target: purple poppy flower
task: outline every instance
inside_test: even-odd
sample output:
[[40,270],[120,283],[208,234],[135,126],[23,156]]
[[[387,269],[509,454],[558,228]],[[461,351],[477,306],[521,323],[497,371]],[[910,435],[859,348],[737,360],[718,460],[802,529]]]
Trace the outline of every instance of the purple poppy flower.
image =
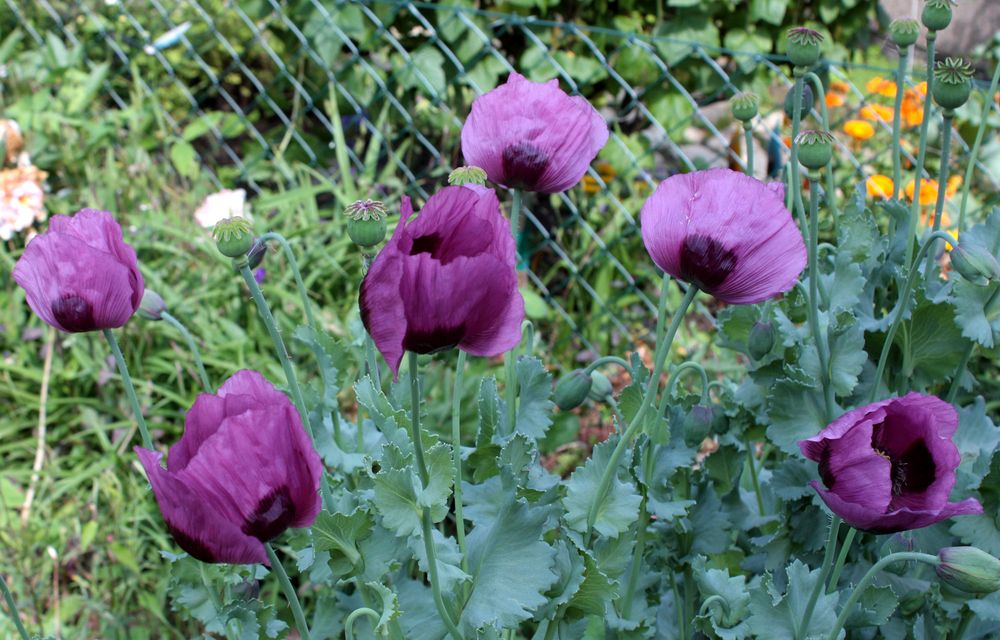
[[135,250],[123,241],[122,230],[109,212],[83,208],[73,216],[56,215],[51,219],[48,230],[30,242],[13,270],[13,278],[26,292],[27,301],[32,310],[47,323],[64,332],[82,332],[122,327],[139,307],[144,291],[144,280],[138,269]]
[[799,442],[799,447],[806,457],[819,463],[819,471],[826,489],[814,481],[812,485],[830,509],[853,527],[876,533],[888,533],[925,527],[955,515],[983,513],[981,504],[972,497],[956,503],[948,500],[950,492],[955,483],[955,471],[960,462],[960,454],[951,439],[957,428],[957,413],[951,405],[935,397],[912,393],[904,397],[887,399],[855,409],[843,415],[814,437]]
[[512,71],[506,83],[475,99],[461,133],[462,149],[466,164],[477,166],[485,170],[490,180],[508,187],[543,193],[559,193],[572,187],[580,181],[590,164],[608,140],[609,134],[606,122],[584,97],[571,97],[559,88],[557,78],[544,83],[533,82]]
[[641,231],[646,250],[657,265],[672,276],[693,284],[724,302],[736,304],[756,303],[775,296],[792,288],[806,264],[806,250],[802,236],[783,202],[783,188],[777,183],[767,184],[725,167],[671,176],[662,182],[644,204],[641,211]]
[[323,466],[293,404],[258,372],[242,369],[227,380],[216,394],[201,394],[186,415],[184,436],[169,450],[167,469],[160,467],[161,454],[139,447],[134,448],[145,469],[165,521],[176,543],[194,558],[209,563],[268,563],[264,544],[290,527],[310,526],[322,507],[318,493]]
[[415,220],[409,220],[413,213],[409,198],[403,198],[401,219],[392,237],[374,261],[361,286],[360,305],[362,320],[377,347],[396,375],[405,350],[425,354],[456,347],[472,355],[493,356],[512,349],[521,339],[521,324],[524,318],[524,301],[518,290],[515,268],[515,249],[509,223],[502,214],[495,191],[476,185],[446,187],[431,197]]

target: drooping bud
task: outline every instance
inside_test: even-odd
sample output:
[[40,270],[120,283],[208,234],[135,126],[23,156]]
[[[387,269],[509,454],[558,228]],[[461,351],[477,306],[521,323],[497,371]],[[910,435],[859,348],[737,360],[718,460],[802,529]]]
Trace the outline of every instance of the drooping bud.
[[692,406],[685,418],[683,423],[685,443],[689,446],[696,447],[710,434],[714,420],[714,411],[711,406],[697,404]]
[[1000,560],[976,547],[946,547],[939,551],[938,556],[940,563],[936,568],[937,575],[945,583],[959,590],[975,594],[985,594],[1000,590]]
[[898,19],[892,21],[889,27],[889,34],[894,43],[901,49],[913,45],[918,39],[920,29],[920,25],[916,19]]
[[384,240],[386,233],[386,209],[382,202],[370,199],[355,201],[345,209],[345,213],[348,217],[348,234],[353,242],[360,247],[367,249],[376,246]]
[[244,217],[231,217],[219,221],[214,228],[212,234],[216,242],[217,249],[224,255],[231,258],[245,257],[253,245],[254,240],[250,222]]
[[[803,83],[802,90],[801,105],[799,114],[800,118],[805,118],[809,114],[813,107],[815,102],[815,97],[810,85],[807,83]],[[787,92],[784,102],[784,111],[789,118],[794,118],[794,96],[795,90],[793,85]]]
[[582,369],[576,369],[561,378],[556,385],[554,395],[554,401],[561,410],[566,411],[580,406],[587,398],[591,390],[592,384],[592,377]]
[[972,87],[972,70],[969,64],[962,59],[949,57],[937,63],[934,73],[934,82],[932,88],[932,94],[936,103],[944,109],[951,110],[961,107],[969,98]]
[[986,249],[976,244],[966,242],[959,244],[950,251],[950,255],[952,267],[966,279],[976,285],[984,286],[990,282],[1000,279],[1000,264],[994,256]]
[[460,186],[470,184],[485,185],[487,178],[485,170],[475,166],[466,166],[457,168],[450,173],[448,180],[449,184],[455,186]]
[[787,30],[787,46],[786,53],[794,66],[809,67],[816,63],[820,55],[820,47],[823,40],[823,35],[814,30],[804,27],[797,27]]
[[921,16],[921,21],[926,28],[932,31],[939,31],[945,29],[950,23],[952,19],[952,2],[949,0],[926,0]]
[[819,169],[829,164],[832,157],[832,150],[834,139],[833,135],[826,131],[816,130],[806,130],[799,133],[797,138],[798,146],[797,156],[800,163],[810,169]]
[[257,269],[261,264],[267,252],[267,245],[259,239],[255,239],[252,246],[247,254],[248,262],[249,269]]
[[152,321],[157,321],[162,320],[162,315],[167,309],[165,302],[160,295],[151,289],[146,288],[141,299],[140,305],[137,311],[138,315],[144,319]]
[[747,341],[749,355],[755,360],[759,361],[768,355],[771,351],[774,345],[775,341],[773,325],[769,322],[761,321],[757,321],[750,329]]
[[733,117],[745,123],[750,121],[758,114],[760,101],[758,96],[751,92],[741,92],[734,95],[730,100],[730,106]]
[[591,383],[592,383],[589,395],[589,399],[600,402],[612,396],[614,390],[611,382],[608,377],[595,370],[590,373]]

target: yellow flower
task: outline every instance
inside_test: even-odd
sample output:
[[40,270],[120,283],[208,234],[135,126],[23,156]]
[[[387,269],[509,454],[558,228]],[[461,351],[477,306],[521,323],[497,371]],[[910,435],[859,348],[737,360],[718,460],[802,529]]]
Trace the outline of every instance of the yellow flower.
[[872,197],[879,197],[887,199],[892,196],[894,188],[894,183],[890,177],[882,174],[875,174],[868,178],[866,182],[867,194]]
[[946,198],[953,198],[961,187],[964,179],[958,175],[953,175],[948,180],[946,187]]
[[893,109],[882,105],[874,104],[863,106],[860,112],[861,117],[867,120],[874,121],[883,121],[888,123],[892,122],[894,115]]
[[825,97],[826,106],[829,108],[833,108],[842,106],[846,103],[843,95],[838,93],[832,92],[828,92]]
[[830,83],[830,91],[838,94],[845,95],[850,91],[850,85],[846,82],[838,80],[835,80]]
[[897,89],[896,85],[893,81],[877,76],[866,82],[866,91],[871,94],[875,94],[890,98],[895,98]]
[[874,127],[869,122],[862,120],[850,120],[844,123],[843,129],[848,135],[857,140],[868,140],[874,135],[875,131]]
[[[919,200],[919,205],[930,205],[935,203],[938,195],[938,184],[936,180],[926,179],[921,181]],[[909,181],[904,190],[907,198],[912,201],[914,197],[915,185],[915,180]]]

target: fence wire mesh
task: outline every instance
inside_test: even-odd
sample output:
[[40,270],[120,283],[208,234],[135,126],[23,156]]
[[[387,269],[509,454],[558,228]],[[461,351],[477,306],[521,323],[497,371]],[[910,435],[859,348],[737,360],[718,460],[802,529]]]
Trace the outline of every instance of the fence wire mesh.
[[[791,82],[786,61],[761,50],[721,48],[690,41],[432,3],[379,0],[364,3],[311,0],[235,2],[213,0],[66,2],[51,0],[3,0],[19,26],[40,46],[82,47],[87,61],[111,61],[112,70],[101,90],[110,104],[124,107],[134,86],[156,101],[169,129],[178,137],[194,137],[196,159],[218,187],[244,186],[257,194],[272,188],[270,167],[307,166],[336,182],[336,153],[345,153],[354,171],[363,174],[372,162],[396,172],[406,192],[423,199],[442,184],[447,173],[462,162],[458,134],[472,98],[494,88],[513,69],[535,80],[558,78],[564,90],[585,95],[607,117],[612,133],[607,148],[577,190],[527,202],[527,228],[520,244],[531,286],[586,349],[597,341],[632,342],[645,337],[654,308],[652,268],[633,257],[642,252],[637,219],[642,200],[658,182],[674,172],[719,165],[744,166],[737,127],[728,116],[727,98],[752,83],[771,95],[755,124],[760,176],[778,177],[788,149],[780,102]],[[852,106],[830,112],[831,129],[837,130],[872,98],[871,92],[851,81],[859,70],[891,77],[894,71],[828,60],[821,69],[825,80],[846,83]],[[883,149],[852,144],[839,136],[839,164],[862,180],[866,165]],[[958,134],[955,166],[965,166],[970,149]],[[1000,178],[981,165],[979,176],[995,191]],[[347,133],[342,148],[335,143],[338,129]],[[579,317],[588,317],[587,328],[576,324]],[[875,126],[892,130],[884,119]]]

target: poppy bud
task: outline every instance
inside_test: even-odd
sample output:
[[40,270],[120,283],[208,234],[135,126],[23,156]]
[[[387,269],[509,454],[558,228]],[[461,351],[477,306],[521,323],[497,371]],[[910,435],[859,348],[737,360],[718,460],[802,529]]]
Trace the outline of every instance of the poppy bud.
[[161,320],[163,312],[167,310],[166,304],[160,295],[149,289],[145,289],[137,312],[139,316],[146,320],[157,321]]
[[591,388],[589,394],[590,399],[596,401],[603,401],[610,397],[613,393],[613,386],[607,376],[595,370],[590,373],[591,383]]
[[921,16],[921,21],[926,28],[932,31],[937,31],[945,29],[950,23],[952,19],[952,9],[950,0],[927,0],[923,8]]
[[889,29],[890,37],[899,48],[905,48],[914,44],[918,40],[920,25],[915,19],[898,19],[891,22]]
[[262,263],[267,251],[267,247],[265,243],[260,241],[259,239],[255,239],[252,246],[247,254],[248,263],[249,269],[257,269]]
[[254,242],[250,224],[244,217],[231,217],[219,221],[215,226],[212,233],[216,241],[217,249],[224,255],[234,259],[246,256]]
[[579,406],[587,399],[592,387],[592,377],[582,369],[575,369],[560,379],[555,387],[554,400],[558,407],[564,411],[570,410]]
[[810,67],[816,63],[820,55],[820,46],[824,36],[814,30],[803,27],[796,27],[788,30],[787,34],[787,47],[786,52],[793,65],[803,67]]
[[386,211],[383,202],[367,199],[354,202],[345,209],[345,213],[349,218],[347,227],[350,238],[358,246],[366,249],[376,246],[384,240],[386,233]]
[[685,418],[683,423],[685,443],[689,446],[697,446],[710,434],[714,419],[714,412],[711,406],[697,404],[692,406]]
[[[801,105],[799,114],[801,118],[807,117],[814,105],[815,97],[809,84],[803,84],[802,90]],[[793,85],[787,92],[784,102],[784,111],[789,118],[794,118],[794,96],[795,90]]]
[[994,280],[1000,279],[1000,264],[990,252],[980,246],[966,242],[960,244],[951,250],[950,254],[952,267],[961,274],[964,278],[977,285],[983,286]]
[[971,66],[962,59],[949,57],[942,61],[938,62],[934,73],[935,81],[932,87],[932,94],[935,102],[945,110],[953,110],[963,106],[970,96],[972,86],[971,81],[972,73]]
[[828,131],[806,130],[800,133],[797,138],[798,146],[797,156],[800,163],[810,169],[819,169],[829,164],[832,157],[832,146],[834,138]]
[[449,184],[455,186],[462,186],[468,184],[472,184],[485,185],[487,177],[486,171],[479,167],[473,166],[458,167],[450,173],[448,180]]
[[745,123],[750,121],[758,114],[759,106],[759,98],[756,94],[749,92],[739,92],[730,99],[730,106],[733,117]]
[[773,347],[775,342],[773,326],[770,322],[761,321],[757,321],[751,328],[747,339],[748,351],[752,359],[758,361],[762,359],[770,353]]
[[959,590],[975,594],[985,594],[1000,590],[1000,561],[994,556],[975,547],[947,547],[939,550],[938,557],[941,563],[935,568],[939,578],[945,583]]

